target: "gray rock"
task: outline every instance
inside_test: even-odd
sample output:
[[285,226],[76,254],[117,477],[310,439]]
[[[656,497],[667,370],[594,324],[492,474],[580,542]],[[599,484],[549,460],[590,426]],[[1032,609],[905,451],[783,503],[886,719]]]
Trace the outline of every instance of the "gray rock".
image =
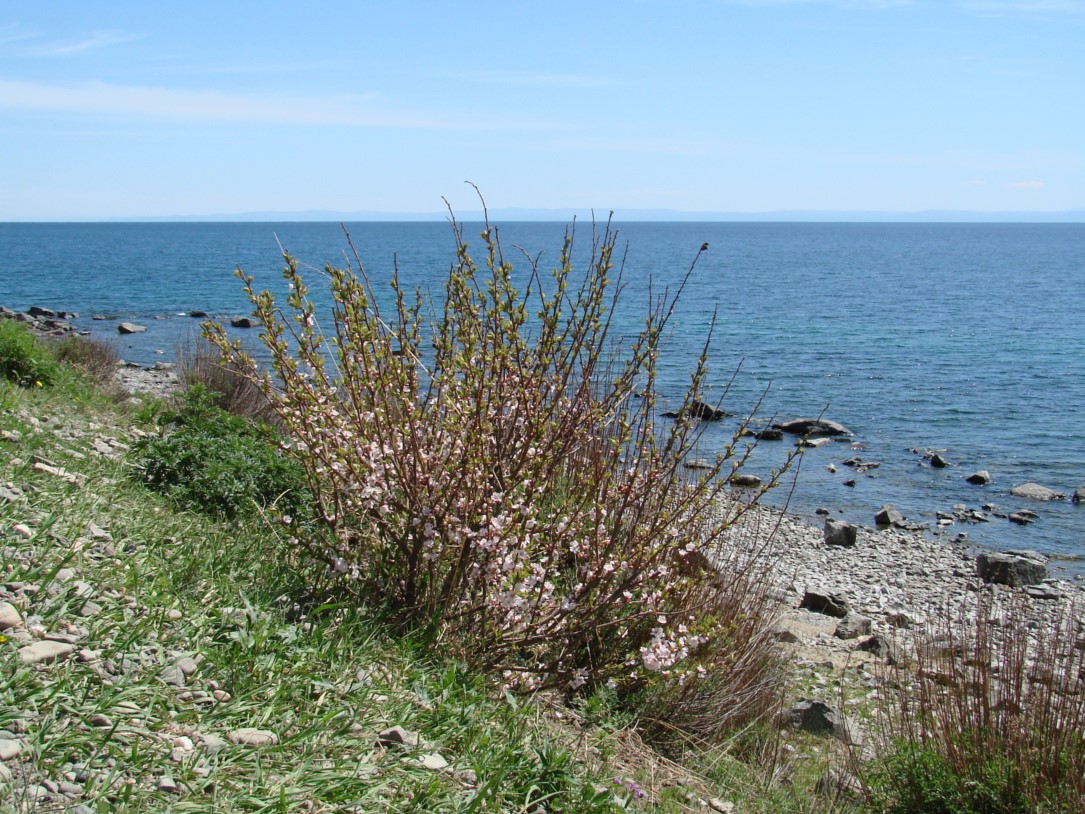
[[1011,488],[1011,494],[1015,496],[1036,500],[1047,501],[1064,499],[1065,495],[1054,490],[1036,483],[1026,483],[1015,486]]
[[827,419],[813,418],[798,418],[772,425],[773,427],[789,434],[811,436],[825,436],[852,435],[851,431],[839,423]]
[[205,734],[201,736],[201,747],[206,754],[213,755],[221,751],[227,747],[227,741],[215,734]]
[[755,488],[761,486],[762,483],[759,477],[750,474],[734,473],[728,479],[728,483],[733,486],[747,488]]
[[167,685],[182,688],[185,686],[185,675],[179,666],[175,665],[166,665],[159,674],[159,678]]
[[25,498],[20,490],[2,485],[0,485],[0,501],[7,503],[18,503],[25,502]]
[[849,608],[847,600],[836,594],[824,594],[813,591],[806,591],[798,607],[833,617],[842,618],[847,615]]
[[467,786],[472,787],[476,786],[478,782],[477,773],[471,769],[466,769],[454,772],[453,777],[460,782]]
[[175,661],[175,666],[182,672],[185,677],[189,677],[195,674],[199,669],[199,664],[193,657],[181,657]]
[[1028,525],[1035,519],[1030,514],[1022,512],[1018,512],[1016,513],[1011,513],[1007,519],[1012,523],[1019,525]]
[[797,643],[799,639],[798,635],[792,630],[785,626],[777,626],[771,632],[771,636],[777,641],[783,643]]
[[875,523],[880,526],[899,525],[903,524],[905,519],[901,512],[890,504],[886,504],[875,514]]
[[0,631],[11,629],[21,626],[23,622],[22,617],[17,608],[7,602],[0,602]]
[[944,458],[939,454],[935,453],[930,457],[929,462],[932,468],[946,468],[951,466],[950,462]]
[[1078,504],[1085,501],[1085,486],[1077,487],[1071,497],[1071,501],[1075,504]]
[[731,414],[696,399],[681,412],[666,412],[661,415],[665,418],[677,419],[683,415],[690,417],[708,421],[717,421],[729,416]]
[[827,734],[839,739],[846,743],[853,742],[855,734],[845,718],[837,711],[822,702],[802,699],[794,707],[783,714],[782,718],[785,723],[814,734]]
[[443,771],[449,767],[449,763],[443,756],[438,753],[430,753],[420,757],[419,760],[423,768],[432,771]]
[[18,654],[21,661],[25,664],[45,664],[65,659],[77,649],[73,644],[45,640],[37,642],[19,649]]
[[886,613],[885,618],[886,622],[892,627],[900,629],[910,629],[915,626],[916,621],[912,615],[905,611],[899,608],[897,609],[891,609]]
[[22,751],[23,745],[20,740],[4,738],[0,740],[0,761],[9,761],[15,759]]
[[868,652],[883,657],[889,666],[895,666],[902,663],[902,660],[899,649],[894,642],[882,635],[875,635],[869,637],[858,643],[856,649],[863,652]]
[[964,478],[967,482],[974,485],[987,485],[992,481],[990,473],[986,470],[980,470]]
[[157,789],[162,792],[172,794],[180,794],[181,790],[176,781],[170,775],[164,775],[157,780]]
[[229,732],[225,738],[233,744],[255,747],[276,745],[278,742],[278,736],[272,731],[254,728],[242,728]]
[[144,332],[148,329],[144,326],[129,322],[120,322],[117,326],[118,333],[125,335]]
[[242,317],[238,318],[230,319],[230,326],[236,328],[249,329],[257,327],[258,324],[256,320],[250,317]]
[[783,439],[783,431],[775,428],[770,428],[755,432],[754,437],[762,441],[779,441]]
[[1033,552],[993,552],[979,554],[976,559],[976,572],[986,582],[1017,587],[1041,583],[1047,576],[1045,561]]
[[694,400],[688,407],[687,412],[690,416],[704,420],[711,421],[718,421],[730,415],[723,410],[717,408],[698,400]]
[[418,747],[421,742],[420,736],[416,733],[397,725],[389,728],[378,734],[376,745],[385,747],[395,745],[400,745],[412,748]]
[[838,624],[834,632],[835,637],[841,639],[853,639],[865,635],[869,635],[872,630],[872,620],[868,617],[850,611]]
[[827,519],[824,525],[824,542],[828,545],[853,548],[857,542],[858,528],[847,521]]

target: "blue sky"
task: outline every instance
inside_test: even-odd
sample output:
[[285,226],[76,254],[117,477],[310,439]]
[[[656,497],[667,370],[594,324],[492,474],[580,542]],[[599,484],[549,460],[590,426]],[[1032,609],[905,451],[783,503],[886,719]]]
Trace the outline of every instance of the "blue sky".
[[0,220],[49,220],[303,210],[437,212],[443,195],[458,209],[476,207],[465,179],[477,183],[492,207],[635,209],[732,212],[957,210],[1042,212],[1085,209],[1085,0],[625,0],[621,2],[277,2],[80,2],[4,3],[0,20]]

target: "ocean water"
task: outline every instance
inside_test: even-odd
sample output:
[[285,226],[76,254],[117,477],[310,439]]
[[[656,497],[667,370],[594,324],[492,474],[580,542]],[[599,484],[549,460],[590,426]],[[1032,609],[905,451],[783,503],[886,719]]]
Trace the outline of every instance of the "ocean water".
[[[911,520],[935,524],[935,512],[992,503],[1004,511],[1030,508],[1040,516],[1026,528],[995,518],[990,523],[949,527],[946,540],[964,530],[975,545],[992,549],[1032,548],[1054,557],[1053,567],[1064,575],[1085,575],[1085,504],[1031,502],[1010,496],[1011,486],[1033,480],[1069,494],[1085,480],[1085,224],[618,223],[626,284],[616,321],[618,331],[635,331],[652,291],[674,290],[702,243],[709,242],[674,316],[662,366],[661,401],[678,401],[713,318],[711,393],[729,411],[746,416],[760,401],[760,419],[824,415],[850,427],[861,450],[837,442],[805,453],[794,491],[773,498],[806,517],[822,506],[836,515],[868,526],[883,503],[892,503]],[[77,326],[114,342],[121,357],[144,364],[170,358],[199,322],[183,315],[201,309],[222,320],[249,311],[234,270],[238,266],[257,277],[257,286],[282,292],[279,245],[313,268],[346,261],[347,242],[338,223],[184,224],[0,224],[0,303],[20,310],[35,305],[79,312]],[[347,226],[369,275],[379,284],[397,267],[404,283],[435,290],[455,257],[451,228],[443,223],[360,223]],[[515,262],[539,256],[543,270],[556,264],[565,225],[551,223],[512,223],[499,226],[506,255]],[[764,474],[781,462],[791,440],[762,443],[751,462],[752,471]],[[709,456],[726,443],[735,424],[724,422],[707,430],[699,452]],[[118,338],[114,321],[92,321],[94,313],[147,325],[145,334]],[[953,467],[932,470],[913,449],[940,449]],[[591,240],[591,224],[577,224],[577,262],[583,266]],[[881,465],[860,475],[840,464],[854,455]],[[963,477],[986,468],[995,480],[987,487],[970,486]],[[466,224],[467,236],[478,235],[478,224]]]

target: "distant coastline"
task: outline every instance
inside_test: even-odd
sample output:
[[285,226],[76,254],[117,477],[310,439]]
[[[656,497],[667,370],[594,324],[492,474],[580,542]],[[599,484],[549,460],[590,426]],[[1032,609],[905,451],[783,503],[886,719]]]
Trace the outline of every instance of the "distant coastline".
[[[882,211],[872,210],[836,211],[790,210],[756,212],[696,211],[616,208],[612,217],[617,222],[797,223],[1085,223],[1085,209],[1053,211],[980,211],[958,210]],[[66,218],[5,221],[16,223],[169,223],[323,222],[444,222],[450,217],[447,211],[418,212],[302,210],[298,211],[258,211],[183,215],[121,216],[94,218]],[[489,210],[489,219],[495,223],[522,222],[560,222],[604,220],[611,216],[611,209],[575,208],[506,208]],[[483,220],[482,210],[455,210],[456,219],[463,222],[478,222]]]

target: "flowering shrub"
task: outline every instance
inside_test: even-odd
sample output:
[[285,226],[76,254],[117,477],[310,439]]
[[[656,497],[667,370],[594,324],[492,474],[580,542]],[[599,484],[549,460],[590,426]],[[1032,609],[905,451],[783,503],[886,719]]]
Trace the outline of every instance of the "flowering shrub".
[[[718,659],[717,633],[725,631],[732,648],[761,648],[765,624],[735,625],[741,609],[756,620],[761,609],[755,555],[726,557],[729,570],[717,575],[713,566],[724,531],[765,491],[754,489],[738,500],[725,484],[750,453],[736,441],[696,480],[681,465],[699,437],[699,423],[689,415],[661,426],[656,419],[656,364],[675,297],[658,297],[639,334],[617,351],[609,328],[622,273],[614,265],[616,233],[608,226],[594,233],[590,266],[579,272],[572,267],[573,232],[567,232],[557,269],[545,275],[534,262],[519,277],[504,256],[497,231],[487,223],[481,235],[486,257],[481,266],[470,255],[460,225],[452,224],[458,250],[439,303],[408,292],[393,275],[394,306],[383,311],[364,269],[325,267],[333,301],[333,329],[323,333],[296,260],[284,254],[289,292],[286,312],[239,271],[260,323],[273,370],[263,372],[220,327],[210,326],[207,334],[237,369],[261,385],[274,404],[304,468],[329,537],[296,539],[367,596],[388,603],[405,620],[477,667],[499,673],[511,688],[588,690],[603,683],[642,683],[652,676],[684,681],[743,658]],[[707,372],[704,353],[691,378],[686,407],[699,395]]]

